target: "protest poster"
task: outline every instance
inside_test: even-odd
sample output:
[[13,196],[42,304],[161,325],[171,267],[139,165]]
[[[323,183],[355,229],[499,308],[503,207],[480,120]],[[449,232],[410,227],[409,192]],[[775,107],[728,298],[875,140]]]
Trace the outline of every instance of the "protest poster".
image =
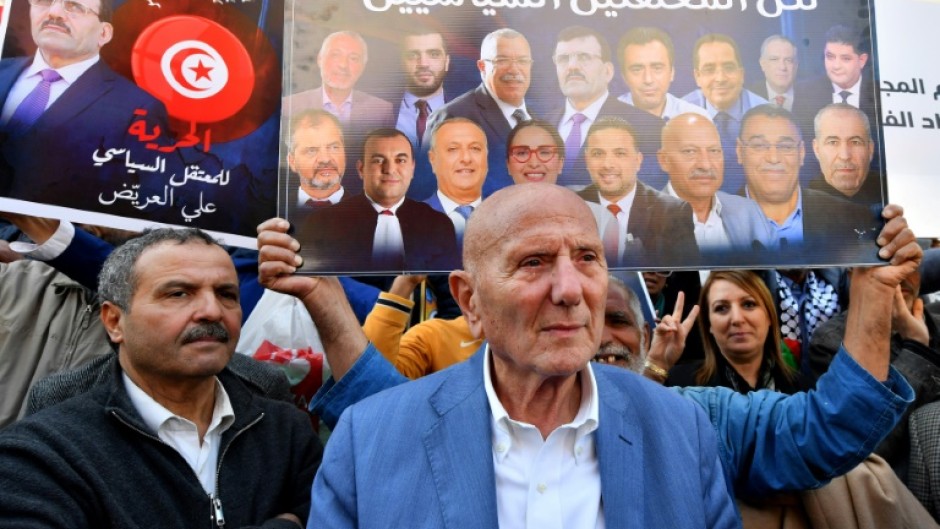
[[876,27],[881,38],[878,43],[879,70],[881,75],[880,88],[885,149],[888,154],[886,168],[889,172],[888,192],[892,202],[903,206],[910,226],[918,237],[940,237],[940,228],[935,209],[940,188],[935,169],[940,163],[940,151],[934,148],[940,133],[940,72],[933,61],[923,59],[918,51],[936,49],[940,44],[940,36],[932,25],[940,15],[940,3],[929,0],[877,0],[875,4]]
[[[861,155],[872,174],[852,162],[854,172],[865,174],[875,193],[834,199],[839,189],[816,190],[825,185],[813,142],[813,120],[818,110],[836,100],[824,58],[827,30],[842,25],[859,52],[845,77],[860,73],[847,99],[873,124],[879,123],[873,80],[870,9],[865,1],[603,0],[448,0],[359,0],[351,2],[309,1],[288,3],[279,212],[295,224],[308,272],[357,272],[444,271],[457,257],[446,252],[451,227],[458,247],[465,221],[456,206],[473,206],[497,189],[513,183],[513,159],[505,142],[519,120],[540,119],[555,127],[561,139],[537,145],[546,149],[517,149],[516,167],[528,163],[597,203],[637,183],[631,209],[622,207],[607,255],[611,267],[629,269],[846,265],[877,262],[874,238],[881,226],[877,213],[885,200],[879,130],[875,125]],[[718,128],[721,154],[710,169],[702,170],[706,201],[683,187],[681,196],[694,203],[702,234],[695,236],[691,208],[661,197],[670,179],[661,162],[679,155],[674,143],[661,144],[663,106],[677,112],[700,112]],[[397,207],[413,210],[392,220],[378,218],[383,205],[362,195],[370,180],[359,176],[358,164],[366,134],[382,126],[400,129],[413,144],[415,165],[411,181],[383,187],[395,198],[405,186],[407,199]],[[792,120],[770,116],[758,119],[739,146],[740,119],[748,108],[767,102],[767,84],[760,59],[762,43],[772,34],[788,37],[799,61],[788,65],[793,85]],[[474,154],[462,172],[448,167],[447,157],[431,148],[436,124],[450,117],[465,117],[482,128],[487,155]],[[573,113],[583,110],[592,128],[601,117],[630,123],[629,141],[616,129],[597,137],[619,143],[627,149],[591,148],[587,124],[575,143]],[[640,27],[655,28],[666,35],[631,45],[627,72],[621,40]],[[715,189],[720,189],[723,230],[705,222]],[[594,208],[601,234],[614,225],[605,204]],[[781,233],[760,231],[769,224],[755,212],[754,205],[783,228]],[[343,187],[339,209],[318,203]],[[782,135],[762,121],[794,121]],[[702,68],[692,62],[698,40],[704,38]],[[600,159],[608,154],[626,159],[605,170]],[[338,124],[321,122],[323,109],[340,116]],[[465,126],[441,126],[449,141]],[[378,175],[371,160],[367,160],[366,175]],[[383,146],[398,140],[376,139]],[[415,104],[426,97],[426,110]]]
[[[215,2],[211,0],[144,0],[67,2],[44,0],[15,0],[5,7],[0,89],[4,103],[0,120],[0,210],[133,229],[155,224],[200,227],[220,236],[226,243],[254,248],[255,225],[276,213],[281,58],[284,8],[281,1]],[[37,113],[19,109],[45,83],[47,92]],[[47,81],[41,71],[49,66],[62,73]]]

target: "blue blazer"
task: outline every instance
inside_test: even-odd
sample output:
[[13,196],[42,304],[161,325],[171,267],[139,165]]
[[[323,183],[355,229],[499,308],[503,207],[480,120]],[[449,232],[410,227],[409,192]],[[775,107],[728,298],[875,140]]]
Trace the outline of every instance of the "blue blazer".
[[722,222],[734,250],[745,251],[755,249],[770,249],[776,247],[776,240],[774,231],[765,219],[757,203],[749,199],[719,191],[715,194],[722,205]]
[[[491,415],[483,383],[483,349],[467,361],[435,374],[389,390],[350,407],[341,418],[330,440],[312,491],[313,504],[308,527],[352,527],[367,528],[408,527],[490,529],[498,526],[491,432]],[[595,442],[601,475],[604,518],[608,527],[642,527],[675,529],[740,527],[741,523],[722,472],[714,430],[699,406],[660,386],[618,368],[594,365],[599,394],[600,417]]]

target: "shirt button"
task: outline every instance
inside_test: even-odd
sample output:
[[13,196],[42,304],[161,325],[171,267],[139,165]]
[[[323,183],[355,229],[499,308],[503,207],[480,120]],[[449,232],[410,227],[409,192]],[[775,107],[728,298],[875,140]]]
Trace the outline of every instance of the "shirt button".
[[506,451],[506,447],[504,444],[500,443],[496,445],[495,449],[497,453],[502,453]]
[[548,487],[544,484],[538,484],[537,486],[537,490],[540,494],[544,493],[547,488]]

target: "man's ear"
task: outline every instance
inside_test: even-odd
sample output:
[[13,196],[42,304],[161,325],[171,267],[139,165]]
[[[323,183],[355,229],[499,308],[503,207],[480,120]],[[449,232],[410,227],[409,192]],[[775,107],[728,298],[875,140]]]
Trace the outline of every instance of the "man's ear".
[[457,302],[474,337],[479,338],[483,338],[482,318],[480,317],[478,303],[469,274],[463,270],[455,270],[449,274],[449,284],[452,295]]
[[106,301],[101,305],[100,318],[111,341],[116,344],[123,343],[123,318],[124,314],[123,310],[111,302]]

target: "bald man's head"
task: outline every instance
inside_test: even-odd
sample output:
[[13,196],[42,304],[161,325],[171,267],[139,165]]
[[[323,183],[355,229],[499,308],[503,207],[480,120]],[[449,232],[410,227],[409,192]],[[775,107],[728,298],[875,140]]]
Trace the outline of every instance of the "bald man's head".
[[671,187],[679,197],[694,206],[699,203],[707,206],[723,183],[724,157],[720,137],[716,127],[707,117],[693,113],[687,113],[675,117],[667,122],[662,131],[662,145],[658,155],[658,160],[663,170],[669,175]]

